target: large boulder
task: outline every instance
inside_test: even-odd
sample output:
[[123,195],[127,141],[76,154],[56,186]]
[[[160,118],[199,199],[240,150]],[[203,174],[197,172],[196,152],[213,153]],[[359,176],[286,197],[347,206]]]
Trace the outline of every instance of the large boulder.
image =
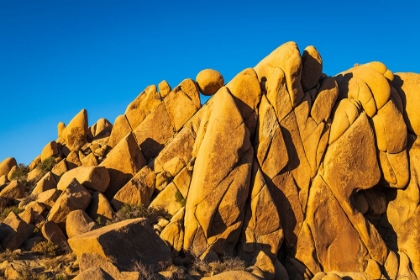
[[0,193],[0,197],[2,197],[10,199],[16,199],[24,197],[26,189],[24,185],[20,182],[16,180],[12,180]]
[[8,216],[4,219],[2,223],[0,223],[0,237],[1,247],[11,249],[13,250],[18,248],[33,234],[34,225],[29,224],[24,221],[17,215],[13,212],[10,212]]
[[125,115],[129,123],[132,130],[134,130],[146,117],[148,115],[162,102],[160,94],[158,93],[155,85],[149,85],[144,91],[139,94],[137,98],[128,105],[125,112]]
[[88,190],[84,187],[75,179],[74,179],[65,190],[61,194],[50,210],[48,217],[48,220],[52,221],[60,225],[60,227],[64,229],[67,215],[74,210],[86,210],[91,200],[91,195]]
[[56,142],[57,141],[50,141],[43,149],[41,155],[41,160],[42,162],[46,160],[47,158],[52,157],[57,155],[59,151],[58,146]]
[[253,157],[253,151],[249,139],[249,134],[242,117],[232,96],[226,88],[222,88],[212,99],[219,105],[212,108],[205,133],[197,154],[191,184],[186,203],[184,250],[191,252],[194,256],[202,256],[213,250],[220,254],[230,253],[239,236],[239,231],[242,226],[243,218],[243,208],[248,195],[251,165]]
[[89,133],[88,124],[88,117],[86,109],[82,109],[77,115],[73,117],[73,118],[61,133],[61,137],[63,138],[66,145],[70,150],[77,150],[81,148],[87,141],[87,137]]
[[107,168],[100,166],[92,167],[80,166],[69,171],[65,173],[61,176],[60,180],[57,185],[57,189],[63,191],[69,186],[71,182],[75,179],[86,188],[94,191],[98,191],[105,192],[108,187],[110,181],[110,177]]
[[130,133],[121,140],[108,154],[104,161],[101,162],[100,166],[108,168],[109,178],[110,178],[109,185],[105,193],[108,199],[111,199],[146,163],[146,161],[141,150],[140,150],[133,133]]
[[149,205],[152,195],[155,189],[155,184],[156,176],[152,169],[147,166],[145,166],[119,190],[115,195],[111,201],[112,204],[115,209],[119,210],[124,204],[137,205],[141,204],[146,206]]
[[82,210],[74,210],[69,213],[66,218],[66,233],[68,237],[69,238],[88,232],[98,227],[96,223]]
[[159,238],[150,226],[147,225],[144,218],[126,220],[107,226],[73,237],[68,240],[70,246],[73,252],[80,258],[83,253],[97,253],[106,259],[111,259],[115,260],[115,264],[119,269],[126,270],[131,269],[134,260],[138,260],[144,264],[151,267],[156,270],[162,267],[159,265],[168,265],[171,260],[171,252],[163,240]]
[[198,85],[201,93],[208,96],[215,94],[224,84],[224,79],[222,75],[217,71],[212,69],[204,69],[197,74],[196,79]]
[[17,166],[16,158],[10,157],[5,159],[0,163],[0,176],[4,176],[3,175],[7,176],[10,171],[13,168],[11,167]]

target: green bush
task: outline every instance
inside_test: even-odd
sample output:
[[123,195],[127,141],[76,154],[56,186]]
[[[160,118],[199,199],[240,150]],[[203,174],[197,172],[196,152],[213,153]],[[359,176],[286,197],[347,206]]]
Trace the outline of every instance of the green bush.
[[45,174],[46,173],[52,170],[56,163],[54,157],[49,157],[43,161],[42,162],[38,164],[38,168],[42,170]]
[[32,252],[35,253],[40,254],[47,257],[55,257],[63,253],[63,250],[57,245],[49,241],[42,241],[38,243],[32,248]]
[[175,200],[183,206],[181,207],[185,207],[186,203],[186,197],[185,199],[179,190],[177,190],[177,192],[175,194]]
[[6,207],[0,214],[0,222],[1,222],[11,213],[9,212],[13,212],[17,215],[25,210],[23,209],[19,209],[18,206],[9,206],[11,207]]
[[148,218],[151,214],[149,210],[145,206],[141,204],[137,205],[133,205],[125,203],[117,212],[114,217],[113,220],[108,222],[107,224],[111,224],[114,223],[128,219],[139,218],[139,217]]
[[21,163],[18,164],[18,165],[11,175],[10,181],[11,180],[15,180],[15,179],[19,181],[25,181],[27,176],[27,174],[29,171],[28,167],[25,165]]

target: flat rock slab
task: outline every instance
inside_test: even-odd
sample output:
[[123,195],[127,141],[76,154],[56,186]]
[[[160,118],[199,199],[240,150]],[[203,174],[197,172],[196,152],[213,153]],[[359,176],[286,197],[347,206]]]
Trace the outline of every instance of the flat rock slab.
[[153,268],[154,270],[161,269],[162,265],[168,265],[171,261],[171,252],[169,248],[161,238],[155,233],[151,227],[146,224],[146,219],[141,218],[126,220],[107,226],[73,237],[68,240],[70,246],[73,252],[80,258],[83,253],[97,253],[107,259],[115,260],[115,265],[122,270],[130,270],[133,266],[135,262],[140,262],[145,265]]

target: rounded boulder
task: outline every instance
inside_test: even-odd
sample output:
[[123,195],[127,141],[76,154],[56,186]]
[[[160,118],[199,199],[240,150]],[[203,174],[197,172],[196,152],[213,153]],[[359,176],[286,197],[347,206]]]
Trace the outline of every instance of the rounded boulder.
[[204,69],[198,73],[196,77],[196,81],[199,87],[201,94],[209,96],[215,94],[224,84],[224,79],[222,75],[217,71],[212,69]]

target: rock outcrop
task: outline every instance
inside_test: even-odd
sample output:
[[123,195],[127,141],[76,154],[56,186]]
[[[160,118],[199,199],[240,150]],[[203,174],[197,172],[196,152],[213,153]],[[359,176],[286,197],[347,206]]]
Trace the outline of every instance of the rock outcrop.
[[[66,125],[59,123],[57,140],[47,143],[38,157],[25,170],[11,157],[0,163],[0,198],[2,211],[18,204],[22,211],[18,216],[12,211],[0,225],[0,241],[3,248],[17,249],[39,229],[44,239],[56,244],[68,243],[81,262],[79,280],[91,277],[122,279],[139,278],[139,271],[130,273],[134,265],[145,272],[173,275],[179,269],[199,279],[278,279],[420,279],[420,139],[420,73],[393,73],[380,61],[355,66],[335,76],[324,75],[322,57],[314,46],[308,46],[301,53],[295,42],[289,42],[280,46],[255,66],[244,70],[226,83],[218,70],[206,69],[197,74],[196,80],[186,79],[173,89],[166,81],[146,87],[112,123],[102,118],[89,128],[86,110],[82,110]],[[232,260],[241,260],[248,271],[238,271]],[[199,93],[213,96],[202,106]],[[25,171],[29,174],[12,180],[12,174]],[[204,271],[206,262],[212,271]],[[51,161],[55,167],[44,166]]]

